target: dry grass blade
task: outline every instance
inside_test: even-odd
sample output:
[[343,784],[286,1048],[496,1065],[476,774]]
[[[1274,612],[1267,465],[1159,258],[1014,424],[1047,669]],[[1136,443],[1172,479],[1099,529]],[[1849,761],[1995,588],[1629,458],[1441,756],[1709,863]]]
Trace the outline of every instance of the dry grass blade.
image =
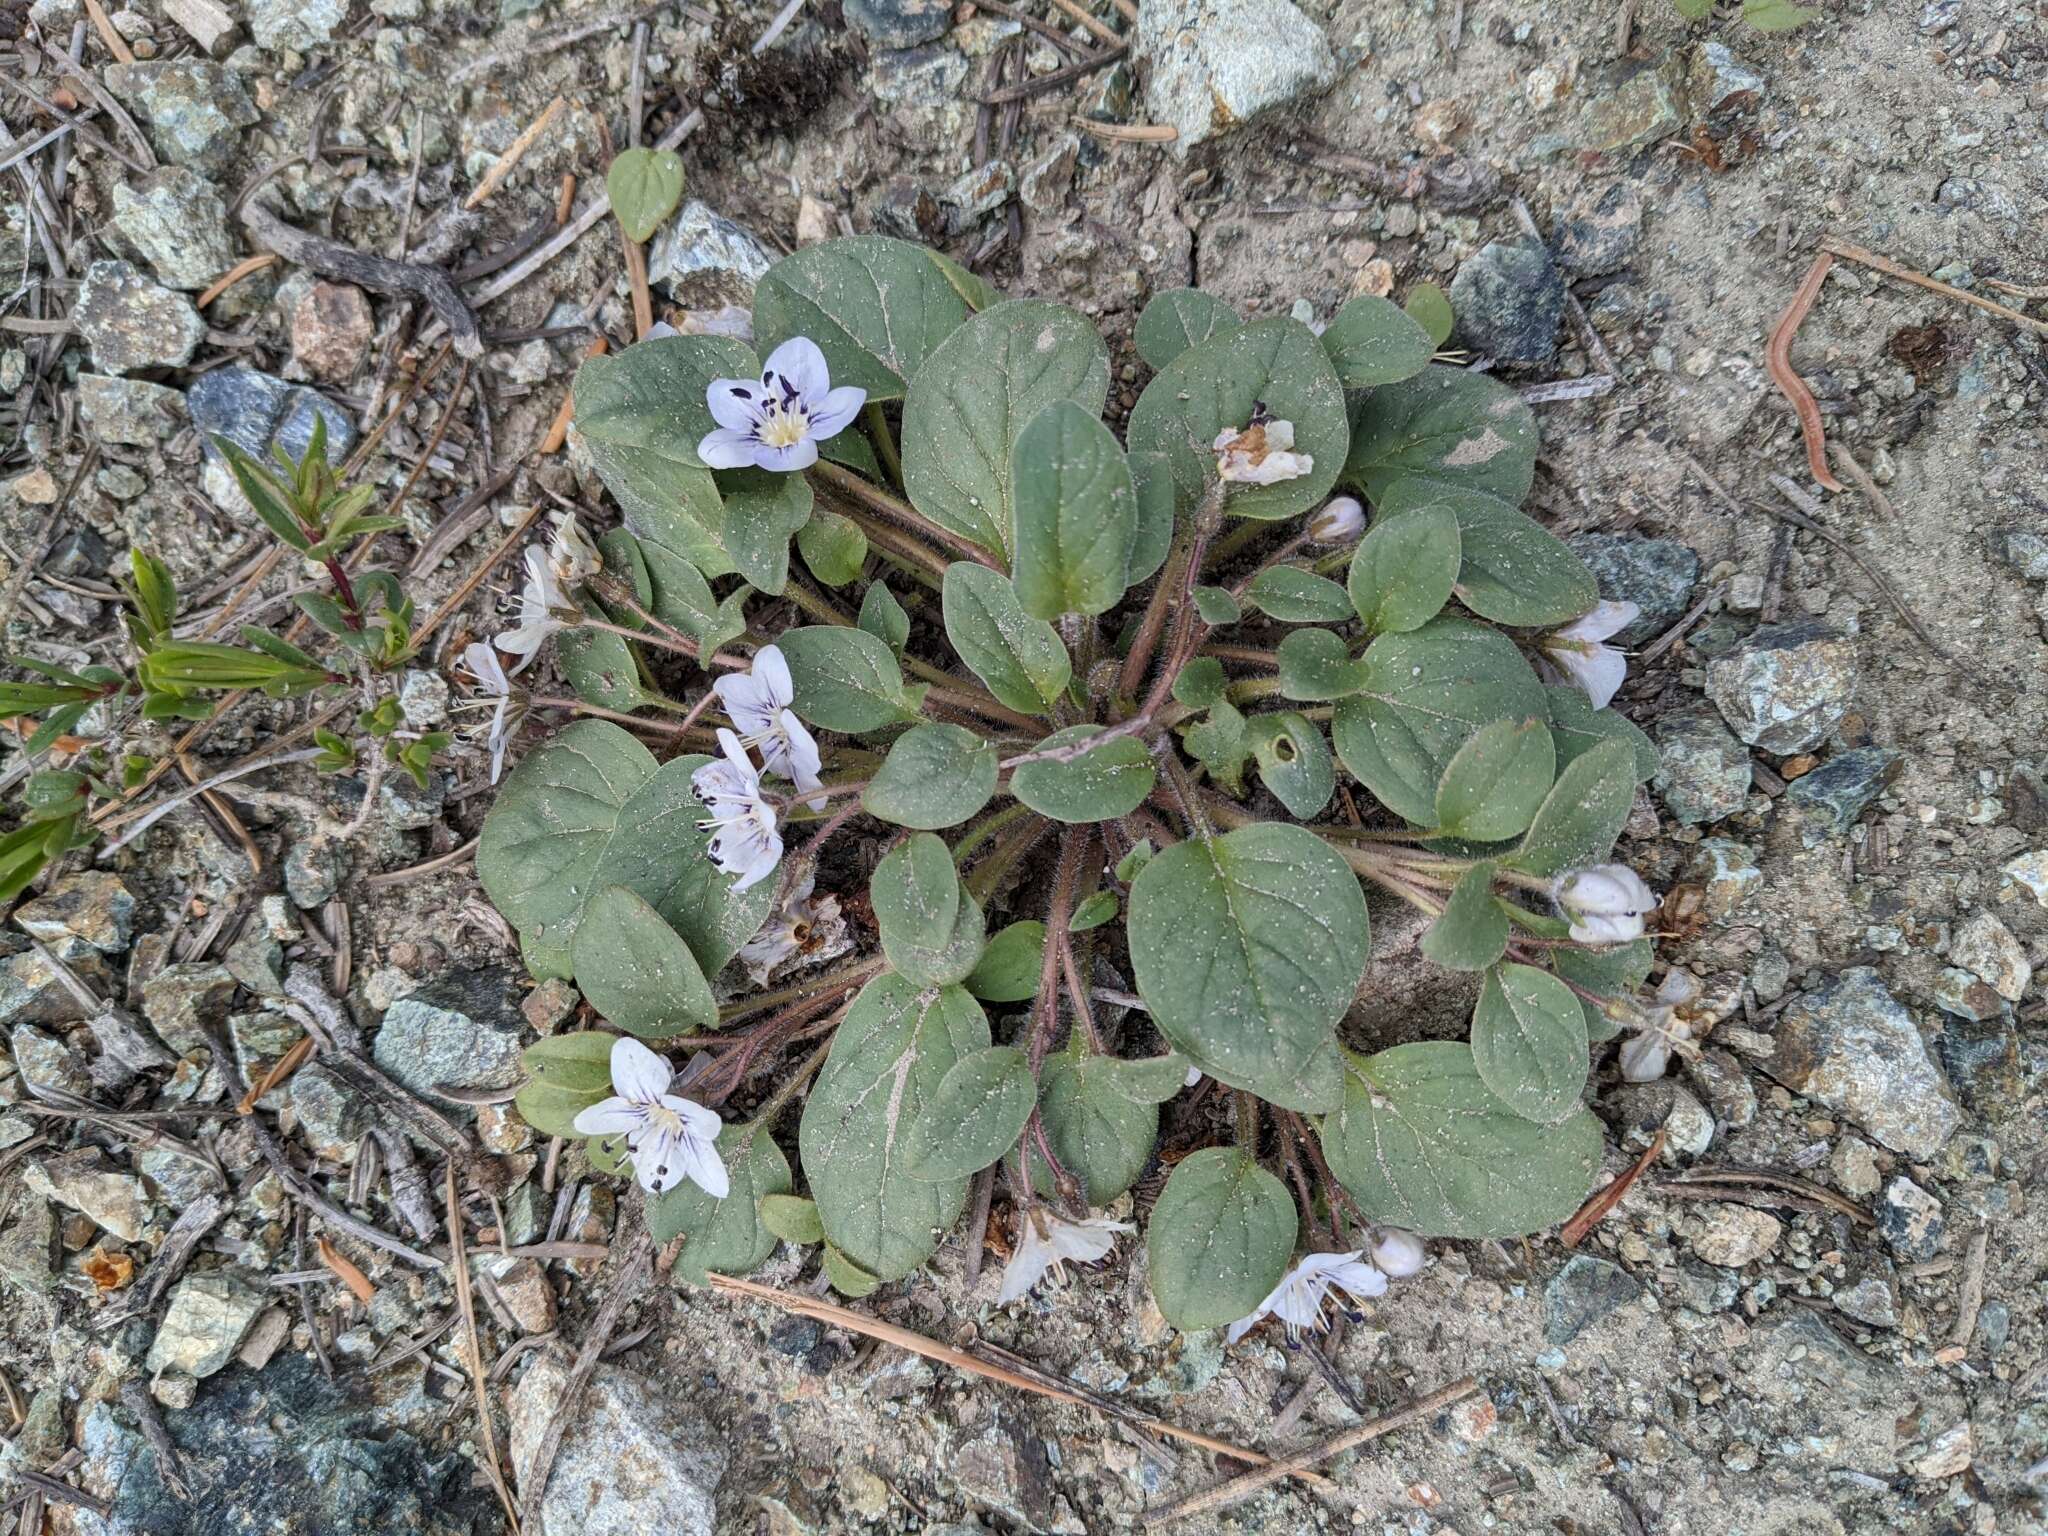
[[[503,1507],[513,1535],[518,1536],[522,1528],[520,1512],[504,1476],[498,1448],[496,1428],[475,1319],[474,1301],[465,1246],[465,1232],[459,1203],[455,1162],[451,1157],[446,1166],[445,1188],[446,1220],[451,1256],[451,1268],[463,1330],[463,1350],[477,1408],[486,1473]],[[320,1246],[323,1262],[327,1256],[328,1246],[323,1238]]]
[[[944,1344],[927,1336],[832,1303],[739,1278],[713,1274],[708,1278],[715,1289],[765,1302],[791,1312],[884,1342],[962,1371],[1029,1392],[1086,1407],[1100,1406],[1088,1396],[1050,1385],[1002,1365],[984,1359],[962,1347]],[[1283,1465],[1265,1454],[1146,1415],[1132,1413],[1126,1421],[1152,1431],[1268,1470]],[[1306,1467],[1275,1475],[1300,1475]],[[1311,1473],[1304,1480],[1323,1481]]]
[[1660,1127],[1648,1148],[1629,1169],[1591,1197],[1560,1230],[1559,1241],[1566,1248],[1575,1248],[1597,1224],[1609,1214],[1662,1151],[1666,1140],[1666,1130]]
[[464,209],[475,209],[494,194],[529,151],[566,107],[565,99],[557,94],[528,127],[523,130],[491,166],[479,184],[463,203]]
[[321,1263],[343,1283],[360,1302],[367,1306],[375,1297],[376,1287],[361,1269],[339,1252],[327,1238],[323,1236],[316,1239],[316,1253]]
[[[1861,1225],[1874,1225],[1874,1218],[1864,1209],[1840,1194],[1802,1178],[1758,1170],[1694,1167],[1658,1186],[1664,1191],[1691,1186],[1715,1186],[1774,1190],[1802,1201],[1811,1201],[1844,1215]],[[1712,1198],[1730,1198],[1725,1193]]]
[[266,1072],[261,1080],[250,1088],[237,1105],[237,1114],[244,1116],[253,1113],[258,1102],[298,1070],[312,1054],[316,1043],[310,1034],[300,1040],[277,1062]]
[[1883,274],[1992,313],[2043,335],[2048,335],[2048,322],[2025,314],[2012,308],[1922,274],[1867,249],[1831,236],[1821,242],[1824,249],[1832,254],[1868,267]]

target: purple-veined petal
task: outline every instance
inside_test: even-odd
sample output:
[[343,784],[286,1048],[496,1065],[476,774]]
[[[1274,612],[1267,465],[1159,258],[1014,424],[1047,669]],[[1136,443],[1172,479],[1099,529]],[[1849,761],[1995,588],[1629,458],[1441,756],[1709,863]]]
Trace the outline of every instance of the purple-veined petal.
[[823,400],[830,389],[828,366],[820,349],[808,337],[796,336],[785,341],[773,350],[763,365],[762,378],[764,383],[786,382],[794,391],[796,398],[808,410]]
[[729,1175],[713,1143],[688,1133],[677,1139],[675,1162],[682,1177],[687,1177],[715,1199],[725,1199],[730,1191]]
[[681,1182],[686,1172],[682,1138],[663,1129],[647,1136],[632,1148],[632,1158],[638,1183],[651,1193],[665,1193]]
[[583,1109],[575,1117],[572,1124],[578,1134],[589,1136],[626,1135],[638,1129],[644,1122],[644,1112],[639,1105],[622,1097],[611,1097]]
[[663,1097],[663,1104],[679,1116],[688,1134],[704,1141],[715,1141],[723,1127],[722,1117],[715,1111],[701,1104],[674,1094],[668,1094]]
[[761,462],[762,447],[749,433],[721,427],[702,438],[697,446],[697,456],[709,469],[731,469],[751,467]]
[[641,1104],[655,1104],[666,1091],[672,1078],[672,1070],[666,1060],[635,1039],[622,1035],[611,1048],[610,1067],[614,1087],[623,1097]]
[[778,709],[787,709],[793,701],[793,679],[785,657],[776,645],[767,645],[756,652],[750,664],[750,676],[767,701]]
[[760,381],[741,379],[717,379],[707,387],[706,402],[711,415],[719,427],[748,435],[763,417],[761,402],[766,392]]
[[807,435],[793,444],[782,447],[755,444],[753,456],[749,462],[763,470],[779,473],[793,472],[808,468],[818,460],[819,452],[816,438]]
[[821,754],[814,737],[793,712],[785,707],[778,717],[777,726],[788,745],[787,753],[792,771],[789,776],[802,788],[815,787],[819,781]]
[[847,427],[864,406],[868,394],[863,387],[842,386],[830,390],[812,409],[809,416],[811,436],[821,440],[835,436]]
[[727,673],[714,680],[713,690],[740,734],[747,738],[754,738],[774,729],[777,711],[755,679],[745,674]]

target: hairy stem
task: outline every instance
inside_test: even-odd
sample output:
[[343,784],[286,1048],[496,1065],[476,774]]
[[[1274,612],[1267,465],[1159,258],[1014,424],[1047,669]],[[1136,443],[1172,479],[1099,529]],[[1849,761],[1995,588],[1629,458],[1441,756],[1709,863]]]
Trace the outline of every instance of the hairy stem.
[[869,401],[864,408],[864,419],[882,466],[891,483],[900,489],[904,484],[901,458],[895,436],[889,425],[886,413],[879,401]]

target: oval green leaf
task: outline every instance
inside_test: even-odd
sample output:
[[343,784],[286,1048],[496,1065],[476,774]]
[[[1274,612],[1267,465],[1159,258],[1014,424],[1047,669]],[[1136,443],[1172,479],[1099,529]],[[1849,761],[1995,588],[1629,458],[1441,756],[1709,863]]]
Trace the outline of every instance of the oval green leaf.
[[1194,838],[1161,852],[1140,871],[1131,888],[1127,937],[1138,990],[1167,1038],[1205,1072],[1287,1108],[1320,1112],[1335,1106],[1342,1089],[1334,1027],[1352,1004],[1370,952],[1367,908],[1356,878],[1340,856],[1308,830],[1286,824],[1260,823],[1212,839]]
[[1135,488],[1122,449],[1097,416],[1071,400],[1059,400],[1031,419],[1017,439],[1011,470],[1015,540],[1012,583],[1024,611],[1046,621],[1067,613],[1096,615],[1114,606],[1125,593],[1138,516]]
[[615,884],[598,891],[587,903],[571,949],[578,988],[600,1016],[636,1036],[657,1038],[716,1026],[718,1005],[693,951],[639,893]]
[[[1083,1199],[1091,1208],[1105,1205],[1136,1183],[1149,1163],[1157,1138],[1158,1105],[1120,1090],[1118,1069],[1125,1065],[1111,1057],[1091,1054],[1077,1031],[1068,1048],[1047,1057],[1040,1080],[1039,1106],[1047,1138],[1062,1167],[1079,1180]],[[1024,1156],[1035,1188],[1050,1198],[1055,1192],[1055,1182],[1037,1149],[1027,1144]]]
[[1557,976],[1524,964],[1505,964],[1488,969],[1473,1015],[1471,1049],[1480,1079],[1499,1100],[1521,1118],[1548,1126],[1577,1111],[1589,1070],[1589,1045],[1579,1000]]
[[1176,1165],[1153,1210],[1147,1229],[1148,1274],[1154,1297],[1167,1320],[1183,1331],[1224,1325],[1250,1315],[1279,1282],[1292,1256],[1299,1225],[1294,1203],[1281,1181],[1238,1148],[1216,1147],[1195,1152]]
[[1033,919],[1011,923],[989,940],[980,960],[962,984],[970,994],[986,1002],[1006,1003],[1023,1001],[1036,996],[1042,964],[1045,928],[1043,922]]
[[646,242],[680,202],[684,187],[684,167],[680,156],[673,151],[636,146],[616,155],[606,173],[606,187],[614,212],[628,237],[636,243]]
[[1335,772],[1332,754],[1318,727],[1299,713],[1290,711],[1254,717],[1247,730],[1247,740],[1257,761],[1261,782],[1296,817],[1306,821],[1321,813],[1335,791]]
[[1523,721],[1495,720],[1477,730],[1452,756],[1436,793],[1436,827],[1445,834],[1473,841],[1504,841],[1525,831],[1551,786],[1555,773],[1555,751],[1546,719],[1537,716]]
[[1465,872],[1451,892],[1444,909],[1422,936],[1421,949],[1426,960],[1445,969],[1464,972],[1483,970],[1497,962],[1504,953],[1510,936],[1510,919],[1491,889],[1496,865],[1483,859]]
[[1376,502],[1381,518],[1391,524],[1418,514],[1423,507],[1447,510],[1457,519],[1461,546],[1455,594],[1475,613],[1503,624],[1534,626],[1563,623],[1582,614],[1598,600],[1598,588],[1589,570],[1571,549],[1511,503],[1478,490],[1410,478],[1395,481]]
[[1398,382],[1417,375],[1429,362],[1438,344],[1420,322],[1387,299],[1363,294],[1344,303],[1319,338],[1345,388],[1362,389]]
[[903,1171],[908,1177],[928,1182],[964,1179],[995,1163],[1016,1144],[1036,1102],[1037,1085],[1023,1051],[1005,1045],[962,1056],[939,1082],[931,1098],[908,1128],[905,1138]]
[[727,1124],[715,1143],[728,1172],[729,1192],[723,1199],[714,1198],[689,1179],[648,1201],[647,1224],[656,1244],[665,1244],[684,1236],[673,1273],[687,1283],[704,1284],[709,1274],[741,1275],[759,1267],[774,1253],[779,1237],[761,1218],[764,1199],[788,1198],[793,1182],[789,1163],[762,1122]]
[[[1068,762],[1044,761],[1022,764],[1012,772],[1011,793],[1027,807],[1053,820],[1073,824],[1100,822],[1124,816],[1144,801],[1156,783],[1156,769],[1148,749],[1135,737],[1123,736]],[[1070,747],[1100,733],[1101,727],[1083,724],[1063,729],[1039,743],[1035,751]]]
[[929,831],[958,825],[979,811],[994,794],[998,777],[998,754],[994,745],[959,725],[928,724],[913,727],[894,742],[883,762],[862,793],[862,806],[873,816],[896,825]]
[[576,1137],[573,1122],[578,1113],[612,1095],[610,1053],[617,1037],[607,1032],[585,1031],[545,1038],[526,1048],[521,1059],[529,1078],[514,1100],[521,1119],[542,1135]]
[[1354,419],[1344,476],[1377,502],[1386,487],[1401,478],[1415,476],[1446,485],[1474,488],[1518,504],[1531,488],[1539,440],[1533,413],[1515,392],[1487,375],[1432,364],[1410,379],[1378,388],[1363,396]]
[[797,546],[813,576],[829,588],[847,585],[858,578],[868,553],[868,540],[863,530],[849,519],[832,512],[816,512],[797,533]]
[[1455,517],[1446,510],[1419,508],[1398,520],[1380,519],[1361,541],[1353,556],[1348,573],[1348,593],[1352,606],[1374,634],[1413,631],[1437,616],[1451,597],[1461,566],[1461,530]]
[[982,565],[963,560],[947,567],[942,586],[942,614],[947,635],[961,661],[1010,709],[1032,714],[1046,714],[1071,677],[1071,659],[1052,626],[1025,613],[1008,579]]
[[824,353],[833,385],[862,386],[871,402],[897,398],[945,338],[969,318],[970,306],[956,286],[923,248],[884,236],[866,235],[832,240],[800,249],[775,264],[756,286],[752,329],[763,357],[792,336],[808,336]]
[[1246,599],[1270,617],[1285,623],[1342,623],[1352,618],[1353,606],[1343,585],[1292,565],[1270,566],[1257,574],[1247,588]]
[[784,632],[777,640],[791,671],[795,712],[806,722],[825,729],[854,733],[877,730],[915,717],[916,711],[906,692],[900,666],[890,647],[859,629],[832,625],[801,626]]
[[1565,768],[1538,809],[1519,848],[1504,861],[1512,867],[1537,876],[1556,876],[1575,866],[1599,862],[1610,852],[1632,809],[1636,785],[1634,753],[1629,743],[1615,739],[1586,751]]
[[1135,328],[1133,341],[1142,359],[1155,371],[1164,368],[1190,348],[1242,325],[1239,317],[1229,305],[1197,289],[1184,287],[1159,291],[1148,301]]
[[1305,628],[1288,633],[1277,648],[1278,679],[1282,696],[1295,701],[1318,702],[1345,698],[1366,686],[1370,676],[1363,659],[1353,658],[1346,640],[1331,631],[1318,628]]

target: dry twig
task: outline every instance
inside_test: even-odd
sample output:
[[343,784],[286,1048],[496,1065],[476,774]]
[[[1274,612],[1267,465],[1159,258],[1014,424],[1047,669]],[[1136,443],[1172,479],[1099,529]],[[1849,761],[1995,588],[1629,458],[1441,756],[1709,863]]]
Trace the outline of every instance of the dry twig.
[[1794,296],[1783,312],[1766,347],[1766,367],[1771,378],[1792,405],[1797,414],[1813,479],[1829,491],[1839,492],[1843,489],[1827,466],[1826,441],[1817,404],[1812,393],[1790,362],[1790,348],[1798,329],[1817,298],[1823,282],[1833,263],[1833,255],[1825,250],[1815,257]]

